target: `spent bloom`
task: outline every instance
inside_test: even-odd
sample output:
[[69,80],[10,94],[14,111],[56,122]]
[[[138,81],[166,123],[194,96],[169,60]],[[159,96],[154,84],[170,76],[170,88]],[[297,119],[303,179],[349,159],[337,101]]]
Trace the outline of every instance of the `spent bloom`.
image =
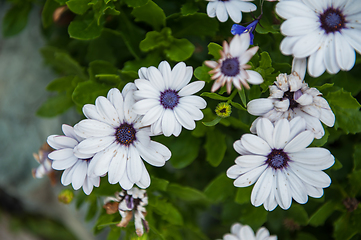
[[75,156],[80,157],[84,155],[94,155],[89,167],[89,174],[96,176],[103,176],[108,172],[108,181],[112,184],[119,183],[123,189],[131,189],[135,183],[142,188],[147,188],[150,184],[150,177],[142,159],[154,166],[163,166],[170,157],[171,153],[168,148],[161,144],[150,139],[151,133],[149,127],[142,127],[140,123],[141,117],[134,112],[132,108],[135,101],[133,97],[133,93],[136,88],[134,83],[129,83],[123,88],[122,93],[116,88],[109,90],[107,97],[100,96],[96,99],[95,104],[86,104],[83,108],[83,113],[89,119],[84,119],[74,126],[75,132],[85,139],[74,148]]
[[[354,66],[356,57],[355,50],[361,54],[361,23],[360,19],[361,9],[361,1],[357,0],[351,0],[347,1],[341,0],[316,1],[310,0],[294,0],[292,1],[281,1],[276,6],[276,11],[278,15],[286,20],[281,26],[281,33],[286,36],[281,43],[280,48],[282,53],[286,55],[293,55],[294,58],[301,61],[308,58],[308,73],[313,77],[317,77],[323,74],[326,70],[333,75],[341,70],[348,71]],[[306,65],[302,72],[306,71]],[[301,76],[304,73],[299,72]]]
[[33,153],[33,156],[36,161],[40,164],[36,169],[32,169],[32,174],[34,178],[42,178],[46,175],[48,176],[50,180],[52,185],[55,185],[57,180],[56,179],[56,175],[54,170],[51,165],[52,165],[52,160],[48,158],[49,153],[53,151],[55,149],[53,149],[46,143],[44,143],[39,150],[38,153]]
[[273,235],[270,236],[270,234],[268,230],[264,227],[259,228],[255,235],[251,227],[247,225],[243,225],[239,223],[236,223],[231,226],[231,233],[226,234],[223,236],[223,240],[277,240],[277,236]]
[[157,135],[162,133],[166,136],[174,135],[179,136],[183,127],[192,131],[195,127],[195,120],[201,120],[203,117],[202,109],[206,108],[206,101],[202,98],[193,94],[201,90],[205,86],[205,81],[196,81],[189,83],[193,74],[193,70],[191,66],[186,66],[184,62],[177,63],[172,70],[167,61],[162,61],[157,68],[152,66],[148,68],[143,67],[138,72],[140,79],[135,79],[135,84],[138,90],[134,92],[134,96],[138,100],[133,107],[134,112],[140,115],[144,115],[141,121],[143,126],[150,125],[152,134]]
[[245,134],[233,144],[234,148],[241,156],[237,157],[234,165],[227,170],[227,176],[232,179],[235,179],[234,184],[237,187],[247,187],[255,183],[251,195],[251,203],[257,207],[263,204],[265,210],[272,211],[278,204],[283,209],[287,209],[291,206],[292,198],[298,203],[303,204],[308,201],[308,196],[319,198],[323,195],[323,189],[329,186],[331,182],[330,177],[322,171],[330,167],[334,164],[334,157],[327,149],[315,147],[307,148],[314,139],[314,134],[310,131],[306,129],[306,123],[303,118],[297,117],[290,121],[283,119],[277,121],[274,126],[268,118],[261,118],[257,123],[257,135],[249,134]]
[[241,22],[242,18],[242,12],[251,12],[256,10],[257,8],[255,4],[247,2],[248,1],[254,1],[252,0],[206,0],[209,1],[209,2],[207,6],[207,12],[208,16],[212,18],[217,16],[218,20],[221,22],[225,22],[228,20],[228,16],[236,23],[237,23]]
[[122,218],[120,223],[117,224],[118,227],[126,227],[134,215],[134,221],[137,235],[141,237],[144,233],[144,228],[147,233],[149,230],[148,222],[145,219],[146,213],[147,213],[145,208],[148,204],[148,198],[145,190],[141,190],[135,187],[134,187],[129,190],[125,191],[123,190],[115,195],[115,197],[107,197],[104,201],[104,206],[103,206],[106,210],[107,214],[112,214],[118,211]]
[[[267,118],[273,123],[282,118],[290,120],[298,116],[303,117],[306,121],[307,129],[314,133],[316,139],[322,138],[324,134],[324,130],[321,122],[330,127],[334,126],[335,117],[327,101],[323,98],[321,93],[315,88],[309,88],[307,83],[306,83],[300,78],[296,72],[289,75],[285,74],[281,74],[277,77],[274,85],[269,86],[270,96],[267,98],[254,99],[247,104],[247,110],[250,114]],[[257,122],[260,118],[257,118],[253,123],[251,127],[251,132],[255,134]]]
[[50,135],[47,139],[47,143],[55,150],[49,153],[48,157],[53,160],[52,164],[52,168],[56,170],[65,170],[62,175],[61,182],[65,187],[71,183],[74,189],[77,190],[82,187],[84,192],[88,195],[92,192],[94,186],[98,187],[100,183],[100,178],[95,176],[91,176],[88,171],[89,170],[89,166],[92,161],[94,154],[90,153],[79,156],[75,156],[74,152],[74,148],[78,146],[83,139],[83,138],[76,134],[73,128],[74,127],[64,124],[63,123],[62,128],[64,135]]
[[209,67],[214,69],[208,73],[213,74],[211,78],[215,81],[212,87],[211,91],[214,92],[226,84],[228,94],[231,92],[232,84],[239,90],[242,88],[242,85],[248,89],[250,88],[247,82],[254,84],[261,84],[263,80],[262,76],[258,72],[251,70],[246,70],[251,68],[251,66],[247,64],[249,61],[255,54],[258,50],[259,47],[257,46],[248,49],[250,44],[250,34],[248,33],[239,35],[235,35],[229,45],[225,40],[223,43],[223,51],[220,51],[221,57],[218,61],[205,61],[205,64]]

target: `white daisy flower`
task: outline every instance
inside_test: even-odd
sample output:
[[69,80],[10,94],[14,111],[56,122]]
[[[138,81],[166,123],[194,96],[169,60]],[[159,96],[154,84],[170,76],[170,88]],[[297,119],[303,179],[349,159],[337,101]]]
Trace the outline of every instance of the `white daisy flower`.
[[168,62],[164,61],[159,64],[158,69],[154,66],[147,68],[143,67],[138,72],[140,79],[135,80],[135,85],[140,90],[134,91],[134,97],[138,100],[133,107],[135,113],[143,115],[142,126],[151,126],[151,132],[155,135],[163,133],[166,137],[171,135],[178,136],[181,132],[182,126],[189,130],[195,129],[195,120],[201,120],[203,117],[202,109],[206,108],[206,102],[202,97],[191,95],[203,89],[205,81],[196,81],[189,84],[193,74],[193,69],[189,65],[188,67],[182,62],[176,64],[172,70]]
[[[357,0],[329,0],[325,1],[303,0],[294,0],[292,1],[281,1],[276,6],[276,11],[278,15],[286,20],[281,26],[281,33],[286,36],[281,43],[280,48],[282,53],[286,55],[293,55],[296,59],[300,60],[308,58],[308,73],[313,77],[317,77],[323,74],[326,70],[333,75],[341,70],[348,71],[354,66],[356,57],[355,52],[361,53],[361,23],[360,19],[361,9],[361,1]],[[299,72],[301,76],[304,73]],[[302,70],[305,72],[306,68]]]
[[[124,191],[117,193],[115,198],[113,197],[107,197],[104,201],[104,207],[107,211],[108,214],[112,214],[116,212],[115,210],[117,209],[122,218],[120,223],[116,225],[119,227],[126,227],[132,218],[134,213],[134,221],[136,232],[139,237],[144,234],[144,228],[147,233],[149,231],[149,227],[148,222],[144,219],[147,213],[145,208],[148,204],[148,198],[145,190],[141,190],[135,187],[127,191],[122,190]],[[116,209],[113,207],[116,206]]]
[[303,118],[297,117],[290,121],[283,119],[279,120],[274,126],[267,118],[260,119],[257,123],[257,135],[249,134],[245,134],[233,144],[235,150],[242,155],[235,159],[235,164],[227,170],[227,176],[232,179],[235,179],[234,184],[237,187],[247,187],[255,183],[251,196],[251,203],[257,207],[263,204],[266,210],[271,211],[278,205],[283,209],[287,209],[291,206],[292,198],[298,203],[303,204],[308,201],[308,196],[319,198],[323,195],[323,189],[329,186],[331,182],[330,177],[322,171],[330,167],[334,164],[334,157],[327,149],[315,147],[313,148],[307,148],[314,138],[314,134],[310,130],[305,130],[306,126],[306,122]]
[[258,51],[259,47],[257,46],[248,49],[250,44],[250,33],[245,33],[243,34],[234,36],[229,45],[225,40],[223,43],[223,51],[220,51],[221,57],[218,62],[214,61],[205,61],[205,64],[209,67],[214,69],[208,73],[213,74],[211,78],[214,80],[216,79],[212,87],[211,91],[214,92],[227,83],[227,91],[229,95],[232,87],[232,82],[237,89],[241,90],[243,84],[248,90],[250,88],[247,82],[258,85],[262,83],[263,79],[261,75],[257,72],[252,70],[246,70],[251,68],[251,66],[247,64],[249,61],[255,54]]
[[270,236],[270,234],[268,230],[264,227],[259,228],[256,233],[256,236],[254,233],[251,227],[247,225],[243,225],[239,223],[236,223],[231,226],[231,232],[230,234],[226,234],[223,236],[223,240],[277,240],[277,236],[274,235]]
[[65,170],[62,175],[61,182],[65,187],[71,183],[74,189],[77,190],[82,187],[84,192],[88,195],[92,192],[94,186],[98,187],[100,183],[100,178],[98,177],[91,176],[89,172],[89,166],[92,161],[94,154],[84,154],[80,157],[74,155],[74,148],[84,139],[76,134],[72,126],[64,124],[63,123],[62,128],[64,135],[52,135],[47,138],[47,142],[50,146],[56,150],[49,153],[48,157],[53,160],[52,164],[52,168],[56,170]]
[[[307,129],[314,133],[316,139],[320,139],[324,134],[324,130],[320,121],[331,128],[335,122],[335,117],[327,101],[323,98],[321,93],[315,88],[309,88],[307,83],[303,82],[296,72],[294,72],[289,75],[285,74],[281,74],[276,78],[275,85],[269,86],[270,92],[270,96],[267,98],[263,98],[251,100],[247,105],[247,110],[250,114],[267,118],[273,123],[277,121],[278,119],[283,118],[290,120],[297,116],[303,117],[306,121]],[[255,134],[257,121],[261,118],[257,118],[252,124],[251,128],[251,132]]]
[[134,183],[143,188],[147,188],[150,184],[150,177],[142,159],[154,166],[163,166],[170,157],[171,153],[168,148],[161,144],[150,139],[151,133],[149,127],[142,127],[140,123],[140,116],[135,113],[132,108],[134,101],[133,93],[136,88],[133,83],[128,83],[123,89],[122,93],[116,88],[111,89],[108,93],[107,98],[101,96],[96,99],[95,105],[89,104],[84,105],[83,112],[88,119],[83,120],[74,126],[75,132],[80,136],[85,138],[74,150],[76,156],[80,157],[84,155],[95,154],[89,166],[89,172],[97,176],[102,176],[108,173],[108,179],[111,184],[119,183],[123,189],[131,189]]
[[217,16],[218,20],[221,22],[226,22],[228,19],[228,14],[232,20],[236,23],[239,23],[242,19],[242,12],[251,12],[256,10],[257,8],[255,4],[247,2],[250,1],[254,1],[252,0],[206,0],[209,1],[209,2],[207,6],[207,12],[208,16],[212,18]]

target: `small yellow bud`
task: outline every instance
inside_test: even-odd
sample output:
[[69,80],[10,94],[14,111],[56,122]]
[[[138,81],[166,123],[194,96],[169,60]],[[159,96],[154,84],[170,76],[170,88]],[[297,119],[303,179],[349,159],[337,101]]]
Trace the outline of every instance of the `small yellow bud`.
[[74,194],[71,190],[67,189],[65,190],[63,190],[58,196],[58,201],[64,203],[64,204],[68,204],[73,200]]
[[218,116],[222,118],[224,118],[229,117],[232,111],[231,110],[231,106],[226,102],[222,102],[218,104],[215,110],[215,111],[217,115]]

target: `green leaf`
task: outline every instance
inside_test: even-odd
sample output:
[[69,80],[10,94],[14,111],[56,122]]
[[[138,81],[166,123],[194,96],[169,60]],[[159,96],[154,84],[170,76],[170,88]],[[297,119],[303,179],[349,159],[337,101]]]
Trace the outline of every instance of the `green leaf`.
[[76,19],[71,22],[68,28],[68,32],[70,37],[75,39],[84,40],[89,40],[94,39],[100,36],[103,28],[103,26],[97,24],[97,20],[95,18],[86,16],[77,16]]
[[308,215],[303,206],[298,204],[292,204],[290,209],[287,210],[287,216],[294,220],[294,222],[298,224],[303,226],[307,225],[308,221]]
[[118,240],[120,237],[121,232],[121,228],[117,227],[113,226],[115,227],[111,227],[107,237],[106,240]]
[[359,143],[358,143],[353,146],[354,150],[353,156],[354,164],[353,170],[355,171],[356,170],[361,170],[361,144]]
[[114,217],[113,213],[112,215],[106,214],[101,214],[103,215],[99,216],[94,226],[94,230],[96,231],[105,227],[111,225],[119,223],[120,222],[114,222],[115,215]]
[[152,50],[161,46],[167,47],[171,44],[170,41],[171,41],[173,37],[171,35],[171,29],[169,28],[163,28],[161,32],[153,31],[147,33],[145,39],[141,41],[139,47],[141,50],[146,52]]
[[236,214],[241,217],[239,217],[239,221],[243,223],[244,224],[250,225],[253,229],[257,229],[263,225],[266,222],[268,213],[262,206],[258,207],[255,207],[250,204],[243,204],[241,210]]
[[54,0],[61,5],[65,5],[68,0]]
[[356,211],[352,212],[353,213],[348,212],[341,216],[338,220],[334,222],[334,234],[335,240],[347,240],[352,238],[355,234],[360,233],[361,225],[361,220],[360,222],[361,214],[361,210],[359,207]]
[[267,18],[261,18],[260,22],[261,23],[257,25],[255,31],[260,34],[266,34],[270,33],[275,34],[279,34],[280,32],[275,26],[271,25],[271,24]]
[[336,209],[336,203],[332,201],[329,201],[324,204],[315,212],[312,215],[309,219],[309,223],[310,225],[315,227],[323,225],[327,219]]
[[165,21],[166,17],[164,12],[157,4],[150,0],[144,5],[140,6],[133,9],[132,14],[135,17],[135,21],[141,21],[146,23],[150,25],[155,29],[158,30],[163,26],[165,26]]
[[243,87],[241,90],[237,90],[243,105],[245,108],[247,105],[247,103],[246,99],[245,90]]
[[106,96],[107,92],[110,90],[111,86],[104,84],[91,81],[85,81],[87,82],[82,82],[78,84],[73,93],[73,98],[74,102],[80,106],[82,106],[86,104],[94,104],[95,101],[98,96]]
[[26,27],[28,19],[29,14],[31,10],[32,6],[29,2],[25,1],[24,0],[22,4],[12,6],[6,13],[3,19],[2,20],[2,34],[4,37],[8,37],[13,36],[19,33]]
[[251,191],[252,193],[253,186],[248,186],[250,187],[246,187],[238,188],[237,191],[235,198],[235,202],[239,204],[249,203],[250,201]]
[[218,116],[215,118],[215,119],[209,122],[202,122],[205,126],[209,127],[214,126],[219,123],[222,118]]
[[195,47],[189,40],[185,39],[174,39],[168,48],[164,50],[165,53],[168,58],[174,61],[183,61],[191,57],[195,49]]
[[197,12],[198,11],[198,7],[196,6],[194,2],[188,2],[181,7],[181,11],[182,15],[187,16],[187,15],[191,15]]
[[125,0],[125,3],[130,7],[140,7],[148,3],[149,0]]
[[46,88],[49,91],[56,91],[60,92],[67,91],[73,88],[72,83],[74,79],[74,76],[68,76],[60,78],[54,80],[51,82],[50,82]]
[[224,48],[220,45],[215,43],[212,43],[212,42],[208,44],[208,54],[212,55],[216,60],[217,58],[217,60],[221,58],[220,51],[224,50],[222,49]]
[[206,142],[204,146],[205,149],[207,154],[206,155],[206,159],[213,167],[217,167],[222,161],[227,148],[226,142],[225,140],[226,136],[221,132],[217,129],[215,127],[215,129],[207,131],[206,138]]
[[356,133],[361,132],[361,112],[359,111],[360,105],[356,99],[352,96],[350,92],[346,92],[342,89],[334,92],[330,92],[326,95],[326,99],[327,99],[331,107],[334,112],[336,119],[335,126],[334,124],[335,129],[341,128],[346,134],[351,133],[355,134]]
[[89,65],[89,69],[88,69],[91,81],[92,80],[96,80],[100,82],[108,83],[110,85],[117,86],[120,82],[121,80],[119,75],[118,74],[118,69],[108,62],[100,60],[92,61]]
[[182,226],[183,224],[183,218],[181,214],[178,210],[178,209],[173,206],[172,204],[168,203],[167,209],[168,207],[168,212],[167,214],[162,216],[162,218],[175,225],[179,225]]
[[93,6],[92,7],[94,14],[94,18],[95,18],[97,22],[97,26],[101,24],[101,17],[105,15],[107,13],[113,15],[119,15],[120,13],[119,11],[115,9],[114,3],[111,1],[103,2],[105,1],[98,0],[94,0],[92,1],[88,4]]
[[320,139],[314,139],[310,146],[311,147],[320,147],[327,143],[328,138],[330,134],[328,130],[326,129],[325,128],[325,133],[323,137]]
[[196,68],[194,72],[194,75],[197,79],[202,80],[206,82],[208,82],[212,81],[211,77],[210,76],[209,71],[212,69],[208,67],[203,64],[202,66]]
[[352,173],[348,175],[349,182],[350,184],[351,192],[350,196],[353,197],[357,196],[358,194],[361,190],[361,170],[353,170]]
[[44,117],[53,117],[60,114],[64,112],[68,109],[73,106],[73,103],[72,98],[65,94],[60,95],[48,98],[46,102],[42,104],[42,105],[38,110],[36,114],[39,116]]
[[321,86],[318,86],[314,87],[316,88],[320,91],[321,91],[328,88],[333,87],[334,83],[326,83]]
[[201,95],[201,96],[208,97],[212,99],[219,100],[227,101],[228,99],[228,97],[221,96],[216,93],[203,92]]
[[355,96],[361,91],[361,84],[359,84],[359,76],[355,77],[355,74],[351,74],[351,72],[341,71],[335,75],[332,75],[331,80],[336,86],[342,88],[346,91],[351,92],[352,95]]
[[166,191],[169,183],[169,181],[167,180],[154,177],[151,177],[151,184],[148,189],[153,190],[151,191],[157,190]]
[[205,201],[206,199],[204,194],[198,190],[190,187],[185,187],[178,184],[172,183],[168,185],[167,192],[180,199],[187,201]]
[[222,174],[218,176],[208,184],[209,185],[205,188],[204,193],[207,197],[211,201],[216,203],[224,201],[227,198],[233,195],[235,189],[232,183],[234,181],[233,180],[227,177],[226,174],[222,173]]
[[199,148],[201,143],[200,139],[194,137],[189,133],[183,133],[176,139],[175,139],[167,144],[168,148],[170,149],[172,153],[176,153],[178,154],[173,154],[169,161],[171,161],[170,162],[174,168],[180,169],[185,167],[192,163],[197,157],[198,155]]
[[91,0],[70,0],[66,2],[66,4],[72,12],[73,12],[79,15],[83,15],[90,7],[89,2],[90,4]]
[[55,67],[56,70],[68,75],[76,75],[83,79],[87,78],[86,77],[84,73],[83,69],[78,62],[73,59],[69,54],[59,49],[52,47],[45,47],[40,50],[44,58],[47,62],[48,63]]
[[53,14],[56,9],[60,6],[56,1],[52,0],[46,0],[45,4],[42,11],[42,20],[43,26],[44,28],[48,28],[53,22]]

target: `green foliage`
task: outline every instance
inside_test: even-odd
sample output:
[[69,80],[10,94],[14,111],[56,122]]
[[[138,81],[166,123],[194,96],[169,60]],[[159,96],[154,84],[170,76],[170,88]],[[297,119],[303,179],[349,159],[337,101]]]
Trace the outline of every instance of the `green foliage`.
[[135,18],[135,21],[139,22],[140,21],[144,22],[147,24],[151,25],[154,29],[158,30],[163,26],[165,26],[165,21],[166,17],[164,12],[157,4],[150,0],[144,5],[138,4],[137,3],[138,7],[134,7],[132,14]]
[[206,138],[206,142],[204,146],[207,154],[206,156],[206,160],[214,167],[216,167],[220,164],[224,157],[227,147],[225,141],[225,137],[226,137],[223,133],[218,130],[214,128],[207,131]]
[[4,37],[8,37],[13,36],[17,34],[23,30],[26,27],[29,14],[32,8],[32,4],[29,2],[25,1],[21,3],[13,5],[7,12],[3,18],[2,21],[2,34]]

